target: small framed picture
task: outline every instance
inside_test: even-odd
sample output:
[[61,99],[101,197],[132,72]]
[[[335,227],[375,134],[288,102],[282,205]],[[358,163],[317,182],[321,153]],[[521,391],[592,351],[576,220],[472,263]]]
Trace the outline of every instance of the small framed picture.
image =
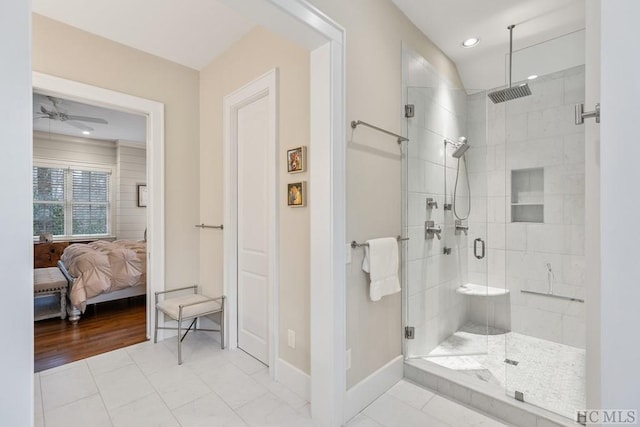
[[287,165],[289,173],[295,173],[304,172],[306,169],[306,146],[301,146],[288,150],[287,151]]
[[147,207],[148,202],[148,198],[147,185],[145,184],[138,184],[137,187],[137,206],[140,207]]
[[287,199],[287,203],[289,207],[304,207],[306,204],[306,181],[291,183],[288,184]]

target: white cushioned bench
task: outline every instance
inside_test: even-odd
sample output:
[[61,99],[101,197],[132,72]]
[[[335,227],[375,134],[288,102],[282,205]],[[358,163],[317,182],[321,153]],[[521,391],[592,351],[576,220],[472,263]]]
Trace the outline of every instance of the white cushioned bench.
[[46,268],[40,268],[34,269],[34,320],[40,320],[59,316],[62,320],[66,318],[66,299],[68,284],[67,280],[58,267],[50,267]]

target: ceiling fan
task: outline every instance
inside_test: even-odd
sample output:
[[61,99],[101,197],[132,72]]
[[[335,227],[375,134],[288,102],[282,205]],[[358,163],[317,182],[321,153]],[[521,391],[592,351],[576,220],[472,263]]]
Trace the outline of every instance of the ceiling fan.
[[63,122],[87,132],[95,130],[93,128],[81,122],[85,122],[101,124],[108,124],[107,120],[100,118],[67,114],[60,107],[60,99],[50,96],[46,96],[52,104],[52,108],[48,109],[45,105],[41,104],[40,107],[40,111],[36,111],[33,119],[44,118],[51,120],[55,120]]

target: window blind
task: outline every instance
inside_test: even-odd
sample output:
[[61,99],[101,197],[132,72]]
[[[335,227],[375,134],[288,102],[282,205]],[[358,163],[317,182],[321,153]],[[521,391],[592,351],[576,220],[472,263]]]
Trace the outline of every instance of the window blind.
[[111,173],[87,169],[57,168],[34,166],[33,171],[34,205],[34,236],[44,232],[51,233],[56,236],[93,235],[104,235],[109,233],[110,227],[109,219],[110,203],[110,185]]

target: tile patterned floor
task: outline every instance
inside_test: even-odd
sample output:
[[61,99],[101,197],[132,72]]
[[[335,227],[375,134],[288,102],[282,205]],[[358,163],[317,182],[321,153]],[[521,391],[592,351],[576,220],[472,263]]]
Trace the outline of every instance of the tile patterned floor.
[[[585,374],[585,350],[513,332],[487,335],[479,334],[473,325],[466,325],[464,329],[456,332],[430,353],[429,361],[464,373],[507,390],[508,395],[513,395],[515,390],[523,392],[527,402],[559,414],[571,419],[575,416],[575,411],[586,407]],[[504,364],[505,356],[518,362],[517,366]],[[480,346],[484,348],[485,355],[462,355],[476,352]],[[452,354],[458,355],[451,357],[445,356]]]
[[[146,342],[35,374],[35,425],[50,427],[77,425],[118,427],[125,426],[145,427],[238,426],[282,426],[299,427],[312,426],[309,404],[280,384],[269,379],[267,367],[239,350],[220,350],[218,343],[208,333],[198,332],[185,339],[183,347],[184,364],[178,367],[174,338],[155,344]],[[499,422],[406,381],[401,381],[348,423],[348,427],[475,426],[503,426]]]

